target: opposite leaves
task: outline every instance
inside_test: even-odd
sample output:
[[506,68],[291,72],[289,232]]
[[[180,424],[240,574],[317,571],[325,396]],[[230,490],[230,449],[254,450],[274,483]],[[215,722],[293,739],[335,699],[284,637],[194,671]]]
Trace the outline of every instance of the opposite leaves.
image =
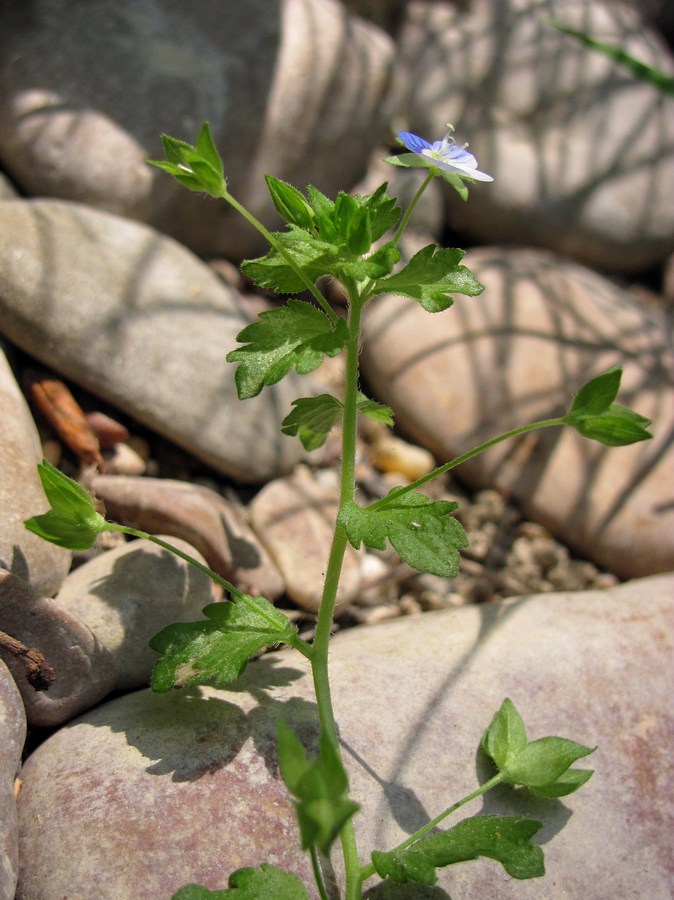
[[350,543],[358,550],[362,541],[369,548],[384,550],[387,538],[402,560],[414,568],[444,577],[453,577],[457,574],[460,560],[458,549],[468,546],[468,539],[462,525],[450,515],[458,507],[457,503],[445,501],[432,501],[423,494],[416,492],[401,493],[398,489],[390,492],[384,500],[370,507],[362,507],[352,501],[346,504],[340,514],[339,521],[345,528]]
[[576,430],[583,436],[612,447],[623,446],[649,439],[653,436],[647,430],[651,423],[649,419],[624,406],[613,402],[618,392],[622,374],[622,367],[616,366],[585,383],[574,398],[571,408],[562,421]]

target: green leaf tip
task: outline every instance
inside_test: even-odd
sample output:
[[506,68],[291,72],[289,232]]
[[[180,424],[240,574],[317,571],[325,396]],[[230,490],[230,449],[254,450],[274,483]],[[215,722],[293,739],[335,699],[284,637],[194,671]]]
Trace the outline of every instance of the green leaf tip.
[[56,545],[76,551],[89,549],[95,542],[98,535],[107,530],[114,530],[115,526],[110,524],[96,511],[93,499],[83,487],[60,471],[44,458],[37,466],[41,483],[51,507],[46,513],[32,517],[24,521],[25,528],[40,537]]
[[572,427],[583,436],[610,447],[625,446],[652,438],[652,434],[647,429],[651,424],[651,420],[622,405],[613,402],[619,390],[623,367],[615,366],[587,382],[574,397],[570,410],[563,419],[564,423]]
[[532,741],[528,741],[524,722],[510,699],[506,698],[492,720],[481,742],[482,749],[493,761],[507,783],[526,787],[539,796],[546,797],[558,797],[572,793],[588,781],[592,774],[592,770],[581,770],[569,768],[575,761],[593,753],[596,748],[591,748],[564,738],[546,737]]

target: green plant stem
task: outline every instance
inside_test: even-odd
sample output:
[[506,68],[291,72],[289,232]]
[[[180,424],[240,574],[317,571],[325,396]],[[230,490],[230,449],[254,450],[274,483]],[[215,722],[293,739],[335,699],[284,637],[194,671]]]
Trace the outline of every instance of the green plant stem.
[[289,252],[279,243],[271,232],[224,188],[221,197],[233,207],[244,219],[264,237],[267,241],[284,259],[297,275],[333,324],[338,322],[339,318],[319,291],[316,286]]
[[[328,664],[330,634],[342,565],[347,544],[347,536],[344,528],[338,521],[335,526],[316,629],[313,647],[312,671],[321,727],[341,758],[330,688]],[[360,325],[363,302],[358,295],[352,297],[348,318],[349,336],[346,347],[345,382],[342,445],[342,458],[340,488],[340,509],[355,496],[358,371]],[[359,893],[359,876],[360,866],[352,820],[350,819],[344,826],[340,835],[345,865],[346,900],[357,900]]]
[[[494,787],[503,782],[505,777],[504,773],[500,772],[494,776],[470,794],[450,806],[431,820],[425,825],[394,848],[391,852],[397,852],[405,850],[438,826],[444,819],[471,801],[481,796]],[[361,869],[361,883],[376,873],[375,867],[371,863]]]
[[541,421],[516,428],[491,439],[442,465],[411,483],[395,490],[396,492],[370,504],[367,509],[378,509],[386,506],[390,503],[397,500],[403,495],[420,487],[501,442],[510,438],[522,435],[529,432],[547,427],[565,425],[566,423],[564,417],[560,417]]
[[330,900],[325,886],[322,872],[318,856],[318,851],[315,845],[311,845],[309,849],[312,867],[312,869],[321,900]]
[[393,246],[397,246],[404,232],[410,218],[419,200],[430,183],[435,176],[431,171],[424,180],[411,201],[400,222],[392,241]]
[[[149,541],[179,557],[190,565],[203,573],[218,584],[239,601],[249,606],[254,611],[259,614],[259,609],[248,604],[248,596],[231,583],[198,560],[171,544],[153,535],[131,527],[109,523],[108,530],[116,531]],[[288,638],[288,643],[309,659],[313,658],[314,652],[311,646],[297,635]]]

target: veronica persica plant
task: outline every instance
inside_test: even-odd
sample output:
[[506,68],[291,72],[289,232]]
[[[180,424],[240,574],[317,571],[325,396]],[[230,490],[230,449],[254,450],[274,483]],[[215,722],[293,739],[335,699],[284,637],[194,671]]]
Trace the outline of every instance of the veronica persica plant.
[[[243,271],[260,286],[294,298],[263,313],[237,336],[239,344],[226,358],[237,365],[235,380],[240,399],[252,398],[294,369],[301,375],[313,371],[328,357],[341,353],[345,356],[343,398],[324,393],[296,399],[281,428],[286,436],[299,438],[308,450],[319,447],[333,428],[341,427],[342,443],[339,506],[313,642],[301,640],[295,626],[263,597],[249,595],[162,540],[129,527],[106,522],[86,492],[44,461],[38,468],[53,511],[29,519],[25,525],[48,540],[78,549],[92,544],[101,531],[111,529],[146,538],[176,553],[221,584],[230,599],[206,607],[201,622],[171,624],[152,639],[151,646],[161,655],[152,673],[152,689],[163,692],[189,684],[228,684],[240,676],[249,658],[269,646],[288,644],[306,657],[311,665],[320,733],[318,754],[313,759],[286,722],[279,721],[277,743],[280,774],[288,788],[297,816],[301,847],[309,852],[318,895],[324,900],[337,895],[325,878],[325,860],[340,842],[344,876],[340,897],[359,900],[364,882],[374,876],[400,884],[434,885],[438,868],[483,856],[498,860],[512,878],[532,878],[544,874],[543,849],[531,840],[542,824],[525,816],[472,816],[444,831],[437,828],[450,815],[497,784],[518,785],[548,799],[572,793],[588,780],[592,771],[570,767],[593,749],[556,736],[529,741],[522,719],[510,700],[505,700],[486,731],[481,749],[496,765],[497,774],[455,803],[443,806],[434,818],[392,850],[373,852],[369,862],[359,858],[354,821],[358,806],[351,798],[332,705],[328,672],[330,633],[346,545],[383,549],[389,543],[409,566],[449,577],[455,575],[468,537],[454,515],[457,504],[430,500],[419,488],[500,441],[540,428],[568,426],[608,446],[649,439],[649,420],[614,402],[622,373],[618,366],[582,385],[565,416],[527,424],[495,437],[369,505],[359,503],[355,493],[357,420],[365,415],[392,426],[392,410],[358,391],[362,309],[379,293],[410,297],[431,314],[449,309],[457,296],[476,297],[483,288],[462,262],[463,251],[428,245],[404,262],[398,244],[416,204],[432,178],[442,177],[466,199],[468,183],[492,181],[465,147],[457,146],[449,135],[432,143],[407,131],[397,136],[409,153],[388,158],[396,166],[427,169],[427,176],[404,213],[384,185],[365,196],[340,192],[333,200],[311,185],[305,193],[269,174],[265,179],[274,205],[286,226],[271,233],[229,191],[222,162],[206,124],[193,145],[164,135],[165,160],[154,163],[189,188],[228,202],[269,241],[266,255],[243,263]],[[180,900],[226,897],[301,899],[309,895],[299,878],[261,860],[260,867],[233,871],[227,887],[214,893],[196,884],[186,885],[174,896]],[[316,285],[325,276],[341,281],[349,298],[346,319],[334,312]],[[448,751],[446,760],[433,761],[438,767],[448,764],[455,751]]]

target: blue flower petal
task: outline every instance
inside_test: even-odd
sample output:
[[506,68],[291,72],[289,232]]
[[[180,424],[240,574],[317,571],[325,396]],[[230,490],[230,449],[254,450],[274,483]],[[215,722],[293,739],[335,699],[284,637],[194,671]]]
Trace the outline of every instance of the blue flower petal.
[[423,149],[432,149],[432,145],[427,141],[419,136],[409,132],[401,131],[397,135],[400,141],[410,150],[416,153],[420,153]]

